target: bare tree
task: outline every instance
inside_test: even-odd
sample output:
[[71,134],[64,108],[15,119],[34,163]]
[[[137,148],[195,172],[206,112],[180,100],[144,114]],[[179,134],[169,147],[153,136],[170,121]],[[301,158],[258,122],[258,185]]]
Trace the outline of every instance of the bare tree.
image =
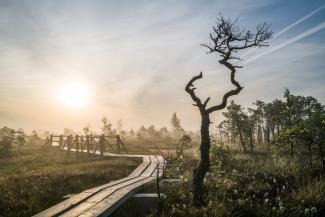
[[203,101],[195,94],[194,82],[203,78],[202,72],[198,75],[193,77],[186,85],[185,90],[191,97],[195,103],[194,106],[197,106],[201,115],[201,127],[200,131],[201,135],[200,156],[200,160],[197,167],[193,172],[193,194],[192,205],[197,207],[203,205],[203,182],[205,175],[209,170],[210,166],[210,159],[209,155],[210,149],[210,138],[209,134],[210,114],[214,112],[225,108],[227,104],[227,101],[230,96],[237,95],[243,88],[235,79],[236,68],[242,68],[242,66],[234,65],[230,60],[240,60],[236,55],[239,51],[254,47],[260,47],[267,46],[267,41],[272,37],[272,31],[269,30],[269,24],[265,23],[257,25],[255,33],[241,29],[236,25],[237,20],[225,19],[224,17],[220,16],[215,26],[213,26],[213,32],[210,34],[211,44],[203,44],[201,45],[209,49],[207,53],[215,53],[221,56],[221,60],[218,62],[230,70],[230,81],[236,88],[225,93],[221,103],[210,107],[207,107],[210,97]]

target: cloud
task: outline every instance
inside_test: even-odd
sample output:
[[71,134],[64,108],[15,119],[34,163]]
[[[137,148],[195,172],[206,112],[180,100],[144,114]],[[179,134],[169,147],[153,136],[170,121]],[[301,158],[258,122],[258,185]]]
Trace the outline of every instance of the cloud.
[[[17,113],[17,123],[23,123],[31,127],[50,128],[59,127],[63,118],[68,126],[80,129],[80,123],[90,122],[94,126],[105,113],[114,119],[124,118],[126,125],[135,126],[143,123],[168,124],[171,113],[176,111],[183,120],[184,125],[193,128],[197,126],[198,114],[189,97],[184,90],[184,86],[189,79],[198,72],[203,71],[204,77],[197,85],[199,95],[204,98],[211,96],[211,103],[218,103],[225,91],[233,88],[229,80],[229,72],[217,63],[217,56],[205,54],[205,49],[198,45],[209,39],[209,33],[217,15],[221,12],[226,16],[239,17],[242,25],[255,27],[256,21],[279,19],[282,25],[289,24],[283,21],[285,17],[263,12],[276,8],[272,0],[246,0],[233,2],[205,0],[201,1],[153,1],[139,0],[136,5],[133,1],[43,1],[1,1],[0,14],[0,73],[2,78],[0,85],[0,100],[13,108],[12,113]],[[323,48],[313,43],[303,44],[305,37],[293,41],[288,37],[286,44],[270,46],[273,50],[238,72],[237,77],[245,87],[241,95],[234,98],[243,102],[250,101],[256,97],[275,97],[281,92],[284,86],[297,87],[308,90],[307,85],[298,79],[303,78],[315,86],[325,80],[322,74],[323,62],[316,59],[324,56]],[[62,106],[52,101],[53,88],[66,80],[85,80],[93,87],[93,101],[89,110],[75,114],[64,114]],[[24,117],[19,116],[22,100],[27,111]],[[30,121],[36,113],[40,116],[34,121]],[[306,75],[302,72],[310,69],[310,73]],[[2,120],[7,115],[3,113]],[[322,92],[313,91],[317,94]]]

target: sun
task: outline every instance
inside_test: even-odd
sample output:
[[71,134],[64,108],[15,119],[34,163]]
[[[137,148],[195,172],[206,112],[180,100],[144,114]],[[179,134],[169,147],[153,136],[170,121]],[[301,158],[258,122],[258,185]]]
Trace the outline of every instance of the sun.
[[67,83],[61,86],[60,85],[58,92],[60,101],[67,107],[76,109],[79,108],[86,106],[89,100],[89,91],[86,85],[85,85],[81,83]]

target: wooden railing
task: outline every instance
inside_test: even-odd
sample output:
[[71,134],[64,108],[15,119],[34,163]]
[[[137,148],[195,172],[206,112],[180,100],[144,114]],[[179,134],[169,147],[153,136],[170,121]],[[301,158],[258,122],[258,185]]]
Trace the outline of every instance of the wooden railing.
[[76,135],[67,135],[69,136],[62,135],[51,135],[46,138],[45,143],[46,146],[57,146],[61,149],[66,149],[69,153],[73,148],[76,153],[83,152],[87,151],[88,154],[96,153],[96,151],[99,151],[101,156],[102,154],[107,151],[120,154],[121,152],[128,153],[125,145],[122,141],[119,135],[114,136],[96,135],[88,135],[84,136]]

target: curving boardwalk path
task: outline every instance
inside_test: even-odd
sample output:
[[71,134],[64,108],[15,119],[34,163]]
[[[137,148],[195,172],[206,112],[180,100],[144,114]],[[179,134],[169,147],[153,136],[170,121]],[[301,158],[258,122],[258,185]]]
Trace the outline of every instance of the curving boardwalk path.
[[[83,217],[108,216],[131,196],[139,190],[142,185],[154,181],[157,177],[157,171],[159,177],[161,177],[165,166],[165,161],[162,156],[146,155],[113,154],[105,151],[104,156],[129,157],[138,157],[143,158],[143,162],[127,177],[96,187],[84,191],[75,195],[70,198],[35,215],[35,217],[50,217],[55,216],[74,217],[79,216]],[[98,150],[95,154],[101,154]]]

